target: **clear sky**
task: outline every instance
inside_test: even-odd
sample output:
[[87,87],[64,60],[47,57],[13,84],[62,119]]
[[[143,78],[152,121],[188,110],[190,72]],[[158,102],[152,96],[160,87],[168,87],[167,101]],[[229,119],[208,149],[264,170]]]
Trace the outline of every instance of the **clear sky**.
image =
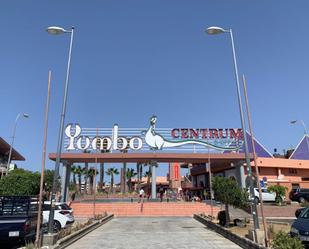
[[[270,152],[277,147],[279,152],[297,145],[303,134],[303,129],[300,124],[290,125],[289,120],[302,119],[309,125],[308,107],[309,73],[309,4],[308,0],[290,1],[249,1],[245,0],[225,1],[138,0],[56,1],[30,1],[3,0],[0,4],[1,37],[0,42],[1,119],[0,126],[1,135],[7,142],[11,140],[13,126],[16,115],[21,112],[29,113],[30,119],[19,119],[14,147],[27,159],[18,166],[37,171],[41,168],[45,103],[46,99],[48,69],[52,70],[52,87],[47,152],[55,152],[58,133],[69,42],[69,35],[51,36],[45,31],[46,27],[56,25],[66,27],[75,26],[71,74],[66,122],[78,122],[84,127],[111,127],[116,122],[122,127],[147,127],[149,117],[153,114],[158,115],[158,127],[240,127],[237,99],[230,42],[228,35],[209,36],[204,33],[205,28],[215,25],[233,29],[240,74],[246,74],[255,135]],[[52,168],[55,164],[47,159],[47,168]]]

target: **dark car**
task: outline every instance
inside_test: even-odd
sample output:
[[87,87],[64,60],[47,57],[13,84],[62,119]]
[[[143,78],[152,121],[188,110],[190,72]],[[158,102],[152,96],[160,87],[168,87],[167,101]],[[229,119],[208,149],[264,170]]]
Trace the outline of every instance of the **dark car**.
[[298,189],[294,189],[291,191],[289,196],[290,200],[294,201],[298,201],[300,203],[304,203],[309,201],[309,189],[307,188],[296,188]]
[[300,208],[296,210],[295,212],[295,216],[297,219],[300,215],[306,208]]
[[37,198],[33,198],[28,196],[0,196],[0,243],[10,243],[17,244],[27,242],[35,239],[36,229],[37,224],[38,206],[38,202]]
[[290,235],[293,237],[294,237],[298,236],[303,243],[308,244],[309,244],[309,208],[304,208],[306,209],[300,210],[298,218],[293,223],[291,227]]

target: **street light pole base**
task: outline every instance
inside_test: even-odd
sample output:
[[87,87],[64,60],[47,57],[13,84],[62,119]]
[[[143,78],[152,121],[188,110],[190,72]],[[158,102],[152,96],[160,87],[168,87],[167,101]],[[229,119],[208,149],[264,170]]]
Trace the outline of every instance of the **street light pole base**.
[[264,231],[259,229],[253,230],[255,229],[252,229],[248,230],[248,238],[256,243],[260,245],[264,245],[265,238],[264,233]]
[[58,233],[49,233],[47,234],[43,234],[43,246],[52,246],[56,244],[58,239]]

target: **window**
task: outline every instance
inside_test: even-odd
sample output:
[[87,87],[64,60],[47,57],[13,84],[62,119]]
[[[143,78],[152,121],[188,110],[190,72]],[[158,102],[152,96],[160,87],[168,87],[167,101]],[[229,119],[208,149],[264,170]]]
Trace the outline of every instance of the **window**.
[[292,174],[297,174],[297,169],[291,168],[289,168],[289,173]]
[[300,218],[309,219],[309,210],[307,207],[307,210],[303,211],[300,216]]

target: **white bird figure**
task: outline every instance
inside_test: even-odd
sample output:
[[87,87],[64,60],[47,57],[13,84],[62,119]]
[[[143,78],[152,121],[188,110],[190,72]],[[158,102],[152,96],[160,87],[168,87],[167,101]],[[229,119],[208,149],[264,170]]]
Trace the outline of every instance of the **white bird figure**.
[[167,140],[161,135],[155,131],[155,125],[157,120],[157,116],[152,116],[150,119],[150,125],[145,135],[145,141],[149,147],[150,145],[151,149],[153,149],[160,150],[164,148],[178,147],[183,145],[190,144],[197,144],[212,148],[217,150],[232,151],[239,150],[241,146],[235,147],[237,146],[229,147],[224,147],[216,145],[214,145],[204,141],[196,140],[176,141],[171,141]]

